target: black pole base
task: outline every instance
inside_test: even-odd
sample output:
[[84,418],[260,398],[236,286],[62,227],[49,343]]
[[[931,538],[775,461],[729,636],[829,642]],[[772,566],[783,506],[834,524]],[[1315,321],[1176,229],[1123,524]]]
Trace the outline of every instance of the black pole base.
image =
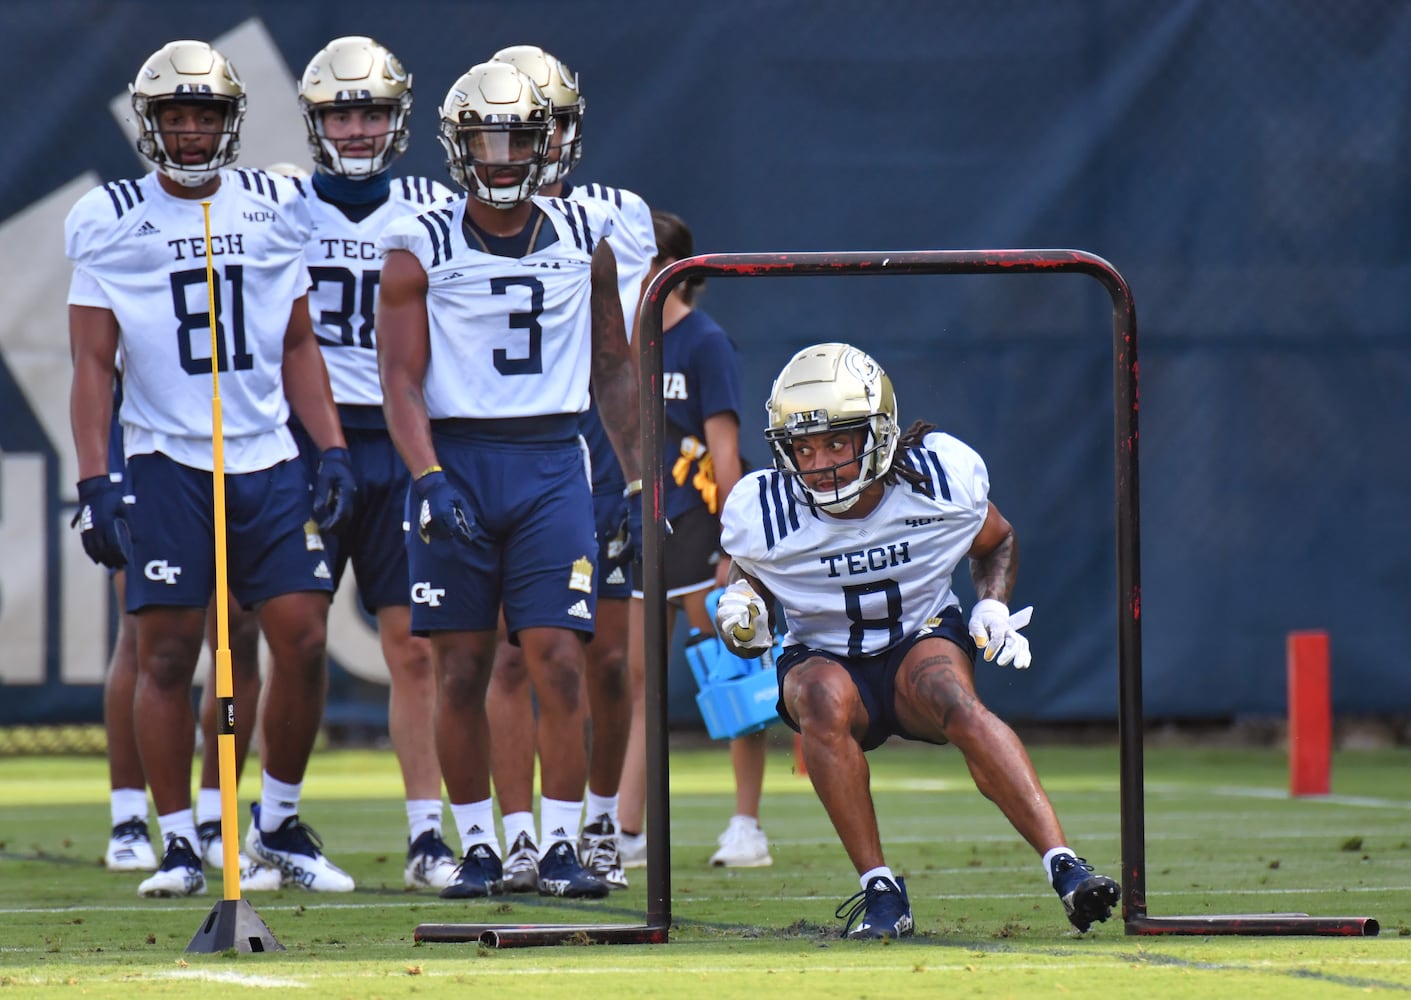
[[187,953],[222,953],[233,950],[242,953],[259,953],[286,950],[273,936],[268,927],[246,900],[220,900],[216,903],[186,948]]

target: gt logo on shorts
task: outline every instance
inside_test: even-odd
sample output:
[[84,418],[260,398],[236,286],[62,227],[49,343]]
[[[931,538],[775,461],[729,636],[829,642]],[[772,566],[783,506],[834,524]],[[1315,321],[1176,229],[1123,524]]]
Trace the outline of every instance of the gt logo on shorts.
[[176,586],[177,578],[182,573],[182,567],[169,565],[166,560],[152,560],[145,565],[144,572],[145,577],[150,580],[163,582],[169,586]]
[[413,602],[427,605],[431,607],[440,607],[441,598],[446,592],[444,588],[434,588],[427,582],[418,581],[411,586],[411,597]]

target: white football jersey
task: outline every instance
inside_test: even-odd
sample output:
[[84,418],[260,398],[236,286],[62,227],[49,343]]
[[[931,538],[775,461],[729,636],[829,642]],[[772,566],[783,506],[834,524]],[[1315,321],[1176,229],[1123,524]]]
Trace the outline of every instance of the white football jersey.
[[[110,182],[87,193],[70,212],[65,225],[66,251],[75,268],[68,303],[110,309],[117,319],[124,396],[120,412],[126,455],[160,452],[185,465],[212,470],[212,333],[210,327],[206,227],[201,201],[171,197],[152,173],[141,179]],[[268,468],[298,453],[286,425],[289,411],[281,380],[285,340],[293,303],[308,290],[309,278],[303,256],[311,225],[307,209],[289,179],[256,170],[221,170],[221,184],[210,200],[210,250],[218,327],[217,350],[226,472],[239,473]]]
[[784,607],[789,628],[785,643],[798,643],[842,656],[875,656],[922,629],[946,607],[960,604],[952,589],[952,578],[984,523],[988,506],[988,472],[978,453],[948,434],[931,432],[920,445],[897,455],[899,460],[926,474],[928,481],[917,488],[903,481],[887,487],[881,504],[864,519],[837,518],[809,507],[794,482],[771,468],[743,476],[728,496],[722,515],[722,547],[745,572],[765,586]]
[[320,198],[311,183],[295,182],[308,203],[314,230],[308,243],[306,257],[312,284],[309,294],[310,313],[328,371],[335,403],[379,407],[382,399],[377,362],[374,323],[382,255],[375,244],[378,236],[391,221],[417,214],[453,198],[452,191],[439,183],[423,177],[393,177],[388,199],[360,222],[351,221],[338,207]]
[[544,237],[551,226],[555,238],[521,258],[501,257],[469,245],[463,228],[466,199],[388,225],[377,244],[383,252],[399,249],[414,253],[427,273],[430,355],[423,393],[429,418],[507,418],[580,413],[588,407],[592,334],[590,307],[592,252],[613,230],[612,216],[603,205],[537,197],[532,201],[543,212]]
[[657,253],[654,228],[650,209],[641,197],[628,190],[592,183],[572,187],[567,197],[569,201],[596,202],[606,205],[614,216],[614,231],[610,241],[616,260],[619,290],[627,337],[631,339],[643,282]]

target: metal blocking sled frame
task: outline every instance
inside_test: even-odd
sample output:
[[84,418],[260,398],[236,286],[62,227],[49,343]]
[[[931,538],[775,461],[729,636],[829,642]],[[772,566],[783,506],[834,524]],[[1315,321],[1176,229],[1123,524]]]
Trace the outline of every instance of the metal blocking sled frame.
[[417,941],[477,941],[491,946],[540,945],[572,941],[598,943],[665,943],[671,922],[666,673],[667,658],[662,506],[665,470],[653,457],[662,454],[664,425],[662,405],[662,312],[665,299],[674,286],[690,277],[748,277],[1056,273],[1086,273],[1105,287],[1113,304],[1113,350],[1115,505],[1119,695],[1119,768],[1122,868],[1122,915],[1128,935],[1284,935],[1373,936],[1379,933],[1378,920],[1368,917],[1317,917],[1299,913],[1242,914],[1159,917],[1148,915],[1146,894],[1139,507],[1138,364],[1135,305],[1125,280],[1110,263],[1088,252],[1064,249],[1024,250],[1013,249],[874,252],[740,253],[696,255],[669,266],[654,279],[642,299],[639,332],[640,391],[645,516],[652,527],[644,533],[645,687],[647,754],[647,910],[644,924],[522,926],[425,924],[416,929]]

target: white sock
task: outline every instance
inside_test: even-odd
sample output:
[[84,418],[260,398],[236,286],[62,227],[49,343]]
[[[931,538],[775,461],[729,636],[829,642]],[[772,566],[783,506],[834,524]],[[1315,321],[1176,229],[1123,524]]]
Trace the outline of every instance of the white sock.
[[533,813],[529,811],[506,813],[502,819],[505,837],[505,843],[512,849],[516,841],[521,833],[526,833],[533,844],[538,844]]
[[286,783],[274,778],[266,771],[262,771],[262,787],[260,803],[260,831],[265,832],[275,832],[285,820],[298,814],[302,783]]
[[861,887],[866,890],[872,881],[879,877],[883,877],[895,883],[896,881],[891,869],[888,866],[884,865],[869,870],[860,876]]
[[196,818],[198,823],[213,822],[220,823],[222,816],[222,797],[220,788],[203,788],[198,789],[196,805]]
[[477,802],[461,804],[451,803],[451,810],[461,842],[463,855],[478,844],[485,844],[491,847],[498,858],[503,856],[495,834],[493,811],[493,798],[489,798]]
[[557,800],[541,795],[541,824],[544,836],[539,844],[542,859],[553,844],[566,840],[576,851],[583,808],[582,800],[575,801]]
[[1042,861],[1043,869],[1051,887],[1053,883],[1052,864],[1054,859],[1059,856],[1065,854],[1075,856],[1073,851],[1068,846],[1058,846],[1047,851],[1043,856]]
[[110,796],[110,812],[113,826],[134,819],[146,822],[148,815],[148,802],[145,788],[125,789],[111,789]]
[[435,831],[439,836],[442,828],[443,804],[440,799],[423,800],[417,799],[408,799],[405,803],[411,841],[415,841],[419,836],[429,830]]
[[199,840],[196,835],[193,811],[189,808],[171,813],[158,816],[158,824],[165,844],[169,842],[176,837],[185,838],[194,851],[199,851]]
[[600,796],[589,790],[587,797],[586,817],[589,824],[597,823],[603,814],[607,814],[615,830],[618,825],[618,795],[606,796]]

